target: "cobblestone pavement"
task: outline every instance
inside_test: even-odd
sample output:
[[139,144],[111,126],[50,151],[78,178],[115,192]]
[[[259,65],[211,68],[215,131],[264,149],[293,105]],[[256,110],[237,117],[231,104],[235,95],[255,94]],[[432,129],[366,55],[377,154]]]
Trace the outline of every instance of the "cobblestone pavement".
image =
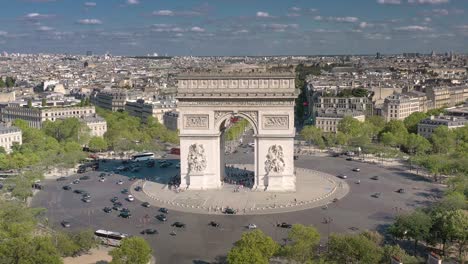
[[[237,211],[237,214],[264,214],[288,212],[302,210],[326,205],[332,202],[335,198],[340,199],[348,193],[349,187],[347,183],[333,175],[313,170],[308,169],[296,168],[296,184],[297,188],[296,192],[273,192],[253,191],[247,188],[240,189],[239,193],[234,191],[238,188],[235,185],[225,184],[223,188],[219,190],[189,191],[189,190],[177,192],[169,189],[167,185],[155,182],[146,181],[142,180],[135,183],[131,190],[138,185],[143,187],[143,192],[132,192],[137,199],[148,202],[153,205],[159,207],[167,207],[176,210],[186,212],[209,214],[221,214],[224,209],[228,207]],[[237,167],[250,169],[253,165],[234,165]]]

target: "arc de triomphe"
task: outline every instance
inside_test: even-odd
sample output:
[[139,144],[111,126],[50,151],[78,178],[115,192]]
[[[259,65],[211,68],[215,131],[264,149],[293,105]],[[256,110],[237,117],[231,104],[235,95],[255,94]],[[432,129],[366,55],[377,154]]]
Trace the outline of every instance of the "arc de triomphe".
[[295,191],[296,179],[294,173],[294,106],[297,95],[295,88],[295,74],[289,73],[191,73],[178,76],[178,92],[177,96],[179,112],[181,188],[186,188],[190,190],[211,189],[221,188],[224,175],[225,160],[224,155],[224,130],[231,117],[237,116],[247,119],[254,129],[255,157],[254,171],[255,175],[254,189],[270,191]]

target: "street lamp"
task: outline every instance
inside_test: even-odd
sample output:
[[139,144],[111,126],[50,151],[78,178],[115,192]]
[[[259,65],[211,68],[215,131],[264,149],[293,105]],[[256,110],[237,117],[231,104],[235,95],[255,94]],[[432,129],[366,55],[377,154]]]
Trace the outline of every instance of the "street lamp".
[[[328,216],[324,218],[324,224],[327,224],[327,240],[329,244],[330,230],[330,225],[333,221],[333,218],[332,218]],[[327,252],[329,251],[329,247],[327,244]]]

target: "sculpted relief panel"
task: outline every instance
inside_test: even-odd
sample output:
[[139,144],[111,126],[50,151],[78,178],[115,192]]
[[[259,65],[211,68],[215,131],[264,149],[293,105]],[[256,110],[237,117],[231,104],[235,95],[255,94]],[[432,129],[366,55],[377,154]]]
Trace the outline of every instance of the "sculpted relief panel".
[[266,157],[265,166],[265,170],[267,174],[272,173],[281,173],[284,171],[285,165],[283,149],[281,145],[272,145],[269,149]]
[[208,129],[209,127],[209,116],[207,115],[184,115],[184,128],[191,129]]
[[202,144],[193,144],[189,146],[188,163],[188,168],[189,172],[194,172],[198,173],[202,172],[206,169],[207,163],[204,147]]
[[289,116],[287,115],[278,115],[280,116],[272,115],[265,115],[267,116],[263,116],[263,129],[289,129]]

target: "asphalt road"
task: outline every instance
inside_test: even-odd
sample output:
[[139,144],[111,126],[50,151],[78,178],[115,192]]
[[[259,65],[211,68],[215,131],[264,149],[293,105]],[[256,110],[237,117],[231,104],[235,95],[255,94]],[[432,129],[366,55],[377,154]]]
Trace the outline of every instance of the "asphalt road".
[[[81,195],[61,189],[63,185],[80,176],[72,176],[69,181],[58,182],[52,180],[45,182],[45,190],[38,193],[33,200],[32,206],[48,208],[47,215],[51,223],[59,227],[62,220],[70,221],[72,225],[71,229],[80,229],[84,228],[112,230],[137,235],[145,228],[156,228],[160,233],[156,235],[144,235],[154,250],[154,254],[158,263],[210,263],[225,255],[235,241],[239,239],[249,223],[253,223],[280,243],[287,235],[287,230],[275,227],[278,222],[298,223],[315,226],[321,233],[324,241],[330,232],[359,232],[366,229],[382,230],[394,219],[395,215],[431,203],[440,192],[439,187],[406,173],[399,169],[389,169],[378,166],[351,161],[347,161],[343,158],[301,156],[296,162],[296,167],[308,168],[334,174],[347,174],[351,192],[341,200],[330,205],[327,209],[317,208],[290,213],[252,216],[214,215],[202,215],[170,211],[167,222],[161,223],[156,218],[158,208],[144,208],[139,201],[130,202],[124,201],[125,195],[120,193],[121,189],[130,187],[131,183],[126,176],[116,175],[107,177],[105,182],[98,182],[98,173],[90,173],[91,179],[71,186],[75,189],[82,189],[90,193],[92,200],[89,204],[80,201]],[[111,206],[110,198],[117,196],[122,203],[131,210],[132,218],[128,219],[119,218],[116,211],[107,214],[101,210],[106,206]],[[251,153],[239,152],[228,156],[231,163],[252,163]],[[180,221],[188,225],[184,230],[176,230],[177,236],[171,236],[170,232],[176,229],[169,226],[176,221]],[[211,220],[221,224],[221,228],[215,228],[208,225]],[[324,218],[332,218],[331,224],[323,224]],[[407,193],[400,194],[395,191],[403,187]],[[381,193],[380,199],[370,196],[377,192]],[[359,167],[362,172],[352,172],[353,167]],[[120,179],[124,180],[123,186],[115,183]],[[374,175],[379,175],[379,180],[369,179]],[[168,169],[168,173],[171,177],[175,169]],[[163,169],[158,171],[155,175],[165,174]],[[362,180],[360,184],[353,183],[358,179]]]

